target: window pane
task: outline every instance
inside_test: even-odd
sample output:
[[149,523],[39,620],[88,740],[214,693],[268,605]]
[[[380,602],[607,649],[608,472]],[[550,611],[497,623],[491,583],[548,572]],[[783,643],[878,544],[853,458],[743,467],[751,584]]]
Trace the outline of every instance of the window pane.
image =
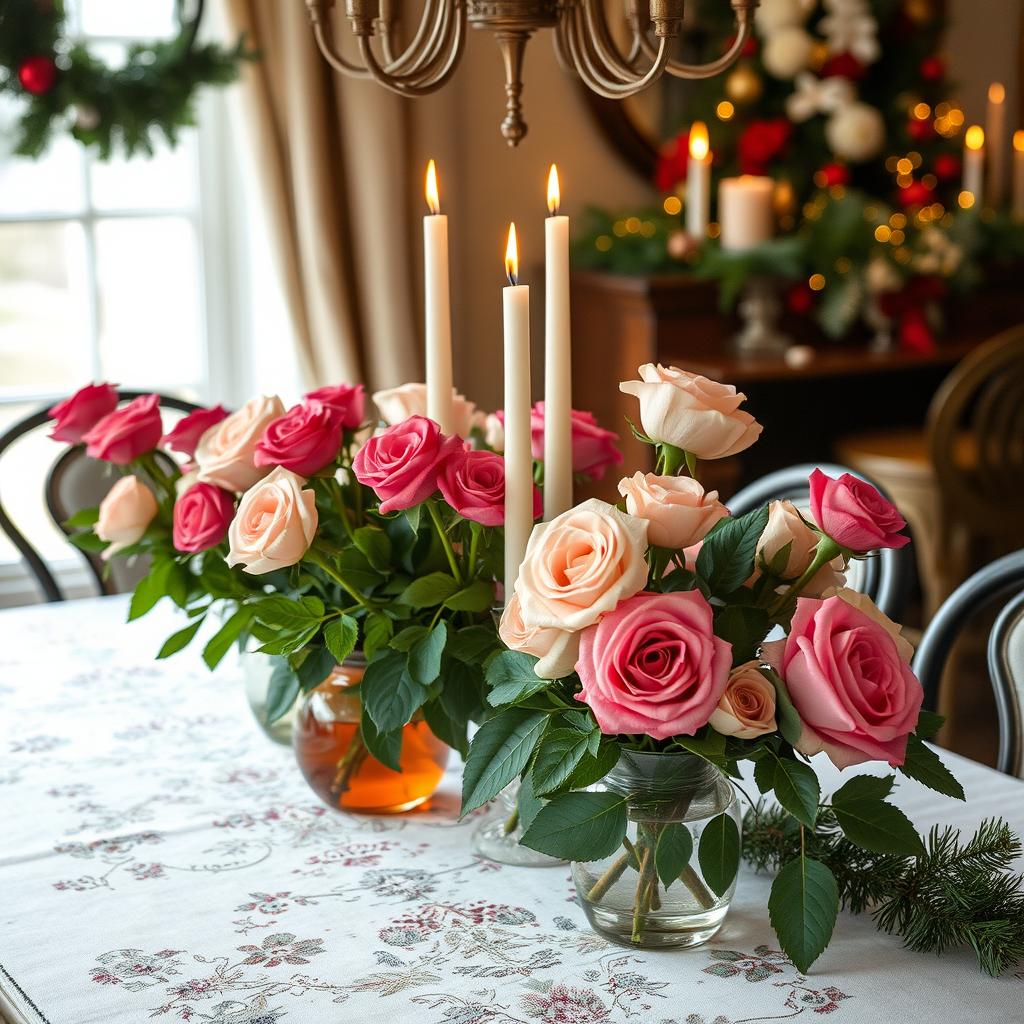
[[0,224],[0,364],[3,368],[0,387],[31,392],[73,390],[92,375],[90,329],[84,237],[79,223]]
[[0,96],[0,216],[19,216],[42,213],[72,214],[81,212],[85,205],[83,159],[80,145],[58,130],[43,156],[35,160],[13,156],[16,130],[14,125],[23,105],[12,97]]
[[122,158],[113,159],[105,163],[93,162],[90,167],[93,206],[99,211],[114,211],[140,209],[182,209],[194,206],[196,202],[196,177],[195,138],[191,132],[181,138],[176,149],[172,150],[165,145],[159,145],[153,158],[137,157],[129,161]]
[[180,216],[99,221],[95,229],[101,318],[100,353],[104,376],[132,387],[153,387],[163,391],[184,387],[200,387],[205,379],[204,345],[200,309],[200,272],[197,241],[192,223]]
[[126,3],[122,0],[77,0],[76,5],[80,19],[78,23],[81,31],[89,35],[151,38],[170,35],[175,31],[174,0],[135,0],[131,3]]

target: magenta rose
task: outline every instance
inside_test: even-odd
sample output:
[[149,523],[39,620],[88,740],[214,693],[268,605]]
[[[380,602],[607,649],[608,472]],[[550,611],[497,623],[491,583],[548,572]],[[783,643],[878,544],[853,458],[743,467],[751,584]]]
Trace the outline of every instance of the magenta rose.
[[[614,432],[601,428],[591,413],[574,409],[571,413],[571,436],[573,472],[594,480],[603,479],[607,467],[622,463],[623,457],[618,447],[618,437]],[[533,458],[540,460],[544,459],[544,440],[545,402],[536,402],[531,410],[531,442]]]
[[122,408],[117,409],[100,419],[81,439],[87,444],[87,453],[89,457],[121,465],[127,465],[138,457],[155,449],[163,433],[158,394],[149,394],[135,399]]
[[365,390],[363,385],[338,384],[319,388],[306,394],[305,399],[318,401],[329,407],[337,409],[342,415],[342,426],[347,430],[355,430],[364,422]]
[[816,468],[809,478],[811,513],[819,528],[839,546],[858,553],[863,553],[883,548],[900,548],[909,543],[909,538],[899,532],[907,526],[897,507],[886,499],[870,484],[846,472],[836,480]]
[[228,411],[220,404],[211,408],[202,408],[195,410],[179,420],[172,430],[165,434],[162,439],[163,445],[190,458],[194,455],[197,446],[203,434],[228,416]]
[[[463,517],[486,526],[501,526],[504,522],[505,469],[502,456],[483,450],[465,449],[453,452],[441,468],[438,477],[438,486],[445,501]],[[534,519],[542,515],[543,503],[539,489],[534,486]]]
[[441,464],[462,448],[462,440],[457,437],[444,437],[437,423],[423,416],[414,415],[388,428],[368,440],[357,453],[353,462],[353,471],[359,481],[374,490],[380,500],[380,512],[385,513],[410,508],[424,501],[438,490],[438,477]]
[[253,460],[255,466],[282,466],[300,476],[309,477],[334,461],[341,447],[343,414],[338,408],[326,405],[315,399],[306,401],[269,423],[255,449]]
[[226,537],[235,511],[233,495],[219,487],[208,483],[196,483],[182,494],[175,503],[173,514],[173,545],[178,551],[192,553],[204,551],[217,545]]
[[728,684],[732,659],[732,646],[714,635],[711,606],[698,591],[663,594],[639,593],[625,600],[581,634],[579,659],[576,667],[582,683],[582,692],[577,698],[589,705],[604,734],[643,734],[659,740],[678,735],[692,735],[708,722]]
[[766,647],[765,654],[785,682],[792,701],[805,727],[797,748],[808,755],[823,750],[839,769],[871,760],[884,760],[896,767],[904,762],[908,735],[915,729],[924,693],[909,664],[913,648],[899,636],[899,628],[874,607],[857,607],[868,599],[858,594],[853,602],[837,595],[826,599],[799,598],[788,639]]
[[101,419],[115,410],[118,404],[118,394],[115,387],[108,383],[86,385],[67,399],[52,407],[48,412],[49,417],[55,421],[54,428],[49,436],[53,440],[70,444],[75,444],[81,441],[86,433]]

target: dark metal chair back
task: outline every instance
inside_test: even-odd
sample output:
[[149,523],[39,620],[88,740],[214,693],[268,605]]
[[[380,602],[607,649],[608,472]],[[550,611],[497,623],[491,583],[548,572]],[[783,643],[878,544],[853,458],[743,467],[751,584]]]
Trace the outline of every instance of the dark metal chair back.
[[[848,586],[870,597],[881,610],[892,619],[899,620],[904,610],[913,576],[913,555],[910,546],[898,550],[888,549],[874,553],[864,560],[852,563],[848,579]],[[748,485],[726,502],[733,516],[743,515],[773,500],[788,499],[803,511],[809,507],[809,477],[816,468],[834,478],[847,472],[872,485],[888,498],[885,491],[878,483],[857,471],[837,464],[825,463],[797,464],[775,471]]]
[[[82,444],[64,450],[47,472],[44,483],[45,503],[52,520],[66,537],[71,533],[62,524],[79,509],[98,504],[118,478],[117,472],[108,464],[88,457]],[[67,599],[51,569],[10,517],[0,498],[0,528],[23,557],[47,602],[61,601]],[[85,562],[102,595],[130,590],[145,571],[145,566],[115,566],[105,573],[104,564],[98,556],[73,548]],[[13,424],[0,438],[0,456],[22,438],[49,423],[48,406]],[[187,414],[200,407],[181,399],[160,395],[160,406]],[[129,401],[149,392],[120,391],[121,401]]]
[[1000,742],[996,766],[1000,771],[1024,779],[1024,591],[1004,607],[990,635],[988,650],[989,669],[995,696],[1000,725]]

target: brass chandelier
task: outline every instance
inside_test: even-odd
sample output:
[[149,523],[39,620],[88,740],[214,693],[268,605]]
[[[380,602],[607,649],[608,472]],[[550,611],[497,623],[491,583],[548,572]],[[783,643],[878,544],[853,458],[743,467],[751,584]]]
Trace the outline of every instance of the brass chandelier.
[[419,22],[406,45],[400,41],[403,0],[344,0],[345,12],[358,52],[351,59],[342,55],[336,42],[331,14],[335,0],[305,0],[318,47],[329,64],[340,73],[374,80],[402,96],[421,96],[442,87],[450,78],[462,56],[467,24],[492,31],[501,51],[505,74],[506,107],[501,131],[510,146],[516,146],[528,130],[522,116],[522,67],[526,43],[537,29],[553,28],[556,53],[562,67],[577,74],[591,91],[609,99],[622,99],[648,88],[666,73],[687,80],[718,75],[736,60],[749,37],[758,0],[729,0],[736,17],[736,38],[726,53],[710,63],[691,65],[670,58],[671,42],[680,34],[685,0],[625,0],[625,19],[631,41],[624,47],[613,38],[603,0],[424,0]]

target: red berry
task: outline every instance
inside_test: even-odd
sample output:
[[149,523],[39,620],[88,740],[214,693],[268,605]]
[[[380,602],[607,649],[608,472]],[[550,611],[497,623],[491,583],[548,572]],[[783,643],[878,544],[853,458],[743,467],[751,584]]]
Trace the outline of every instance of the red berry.
[[829,188],[847,185],[850,180],[850,172],[848,166],[838,163],[829,163],[822,166],[815,178],[815,183],[822,187]]
[[924,59],[919,66],[919,74],[925,80],[931,82],[937,82],[942,80],[945,75],[945,65],[943,60],[939,56],[932,55]]
[[900,189],[899,196],[900,203],[905,207],[925,206],[934,203],[936,199],[935,192],[919,181],[915,180]]
[[798,315],[806,315],[813,309],[815,300],[813,291],[804,283],[800,282],[792,285],[786,295],[786,303],[789,310]]
[[932,137],[934,133],[934,128],[931,120],[927,119],[920,120],[915,118],[910,120],[907,125],[907,131],[910,137],[916,141],[921,142],[926,141]]
[[959,179],[961,172],[961,161],[959,157],[951,153],[941,153],[935,157],[933,164],[933,171],[937,178],[943,181],[950,181]]
[[18,80],[25,91],[34,95],[43,95],[51,90],[56,80],[57,70],[54,60],[48,55],[35,55],[24,60],[17,69]]

